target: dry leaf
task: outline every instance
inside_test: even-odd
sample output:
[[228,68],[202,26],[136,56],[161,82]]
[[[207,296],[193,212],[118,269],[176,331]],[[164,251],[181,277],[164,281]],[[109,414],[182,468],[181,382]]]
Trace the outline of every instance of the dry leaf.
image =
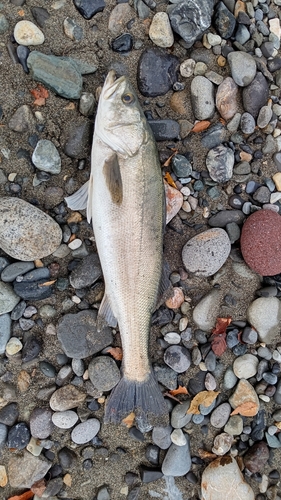
[[199,407],[202,403],[205,407],[209,407],[212,403],[219,393],[219,391],[201,391],[192,399],[190,407],[186,413],[189,414],[200,414]]
[[258,406],[256,403],[252,402],[248,401],[250,402],[245,402],[238,406],[236,408],[230,415],[232,416],[233,415],[239,414],[243,416],[247,416],[249,417],[254,416],[257,414],[258,410]]
[[20,16],[23,17],[25,14],[24,10],[22,9],[21,9],[16,13]]
[[191,132],[195,132],[196,133],[201,132],[207,129],[210,125],[210,121],[204,120],[203,121],[197,122],[193,127],[191,130]]
[[118,360],[122,360],[123,355],[122,350],[120,347],[112,347],[108,349],[107,348],[107,353],[111,354],[114,359],[120,361]]
[[30,90],[30,92],[33,96],[35,98],[34,105],[42,106],[45,105],[46,99],[47,98],[49,97],[49,93],[47,89],[46,89],[41,85],[39,84],[36,89],[34,89]]
[[135,418],[135,413],[133,412],[131,412],[128,416],[123,419],[122,422],[127,428],[131,428],[133,425]]
[[68,473],[63,477],[63,481],[66,486],[71,487],[72,483],[72,478],[70,474]]
[[163,165],[163,167],[167,167],[169,166],[172,159],[178,152],[177,148],[176,150],[175,148],[173,154],[169,157]]
[[231,317],[226,317],[228,318],[217,318],[216,325],[212,332],[213,335],[225,334],[226,333],[226,329],[229,325],[231,323],[232,319]]
[[34,497],[34,493],[30,490],[20,495],[12,496],[14,497],[10,497],[6,500],[29,500],[33,498]]
[[281,430],[281,422],[275,422],[274,424],[277,428]]
[[214,337],[211,342],[211,347],[213,351],[216,356],[220,356],[226,351],[227,347],[226,341],[223,335],[222,334],[218,336],[216,336]]
[[66,110],[75,110],[75,103],[71,102],[63,108]]
[[200,447],[197,451],[198,454],[201,459],[206,459],[211,460],[218,457],[217,456],[217,455],[213,453],[208,451],[201,448]]
[[45,286],[49,286],[55,283],[56,281],[57,280],[52,280],[38,285],[40,287]]
[[226,318],[217,318],[216,325],[214,329],[212,330],[211,343],[211,347],[213,351],[217,356],[221,356],[226,350],[227,349],[226,338],[226,328],[228,327],[232,320],[232,318],[228,317]]
[[179,387],[175,390],[170,390],[169,393],[173,396],[175,396],[179,394],[189,394],[186,388],[187,387],[180,386],[179,384]]
[[166,172],[164,176],[165,181],[170,185],[175,188],[178,189],[170,173],[168,172]]

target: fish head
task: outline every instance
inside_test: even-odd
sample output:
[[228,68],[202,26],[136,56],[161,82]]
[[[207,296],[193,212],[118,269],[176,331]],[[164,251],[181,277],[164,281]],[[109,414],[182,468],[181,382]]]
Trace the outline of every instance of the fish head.
[[126,76],[122,76],[117,79],[115,71],[111,70],[108,74],[100,95],[95,125],[95,132],[99,138],[118,154],[126,158],[135,155],[139,149],[141,145],[147,142],[149,134],[148,124],[138,101],[138,99]]

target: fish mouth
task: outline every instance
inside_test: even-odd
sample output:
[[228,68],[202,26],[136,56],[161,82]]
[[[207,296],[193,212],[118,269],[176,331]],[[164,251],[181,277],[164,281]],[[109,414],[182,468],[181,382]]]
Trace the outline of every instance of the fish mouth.
[[103,95],[104,99],[109,99],[116,91],[120,84],[124,82],[126,78],[124,75],[118,78],[117,79],[116,73],[114,70],[110,70],[106,78],[104,85],[103,91]]

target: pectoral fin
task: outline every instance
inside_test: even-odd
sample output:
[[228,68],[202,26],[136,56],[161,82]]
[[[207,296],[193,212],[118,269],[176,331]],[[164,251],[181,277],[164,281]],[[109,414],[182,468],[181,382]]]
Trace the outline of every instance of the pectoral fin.
[[98,329],[100,330],[105,326],[110,326],[114,328],[117,326],[117,321],[113,313],[107,296],[105,292],[101,304],[99,308],[98,317]]
[[103,171],[108,189],[110,193],[113,203],[120,205],[122,202],[123,196],[123,192],[122,181],[119,162],[117,154],[114,154],[105,160],[104,164]]
[[168,263],[165,261],[163,261],[162,272],[161,279],[159,284],[158,295],[156,304],[155,309],[156,310],[169,298],[173,296],[173,288],[171,282],[169,278],[170,273],[170,269]]
[[65,200],[68,206],[71,210],[82,210],[87,208],[88,194],[89,185],[89,181],[87,181],[80,189],[70,196],[65,198]]

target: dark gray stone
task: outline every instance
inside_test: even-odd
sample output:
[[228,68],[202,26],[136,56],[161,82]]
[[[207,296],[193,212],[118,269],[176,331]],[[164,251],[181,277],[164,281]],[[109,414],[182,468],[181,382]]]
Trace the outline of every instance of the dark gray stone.
[[89,373],[89,377],[94,387],[99,391],[109,391],[116,386],[120,379],[121,378],[120,373],[115,361],[111,358],[106,356],[98,356],[93,359],[90,363],[88,369]]
[[191,47],[195,41],[201,37],[211,24],[211,18],[213,11],[213,0],[203,0],[199,2],[196,0],[180,0],[168,6],[167,10],[173,30],[181,36],[186,43],[186,48]]
[[19,415],[18,407],[17,403],[11,403],[3,407],[0,411],[0,423],[3,424],[10,426],[13,426],[17,420]]
[[32,412],[30,418],[30,431],[32,436],[37,439],[45,439],[49,437],[53,429],[52,416],[52,411],[47,408],[35,408]]
[[137,79],[139,91],[145,96],[150,97],[154,97],[166,94],[170,89],[171,91],[173,85],[178,79],[179,60],[176,56],[170,55],[161,49],[155,48],[150,48],[145,50],[144,50],[139,60],[137,74]]
[[65,132],[66,138],[64,148],[65,154],[71,158],[80,159],[85,158],[89,156],[90,146],[90,140],[92,136],[92,129],[91,125],[89,121],[84,120],[81,124],[76,121],[70,124],[66,133]]
[[92,253],[81,260],[77,267],[71,272],[70,279],[70,283],[73,288],[77,289],[81,289],[87,287],[91,285],[100,278],[102,274],[101,267],[98,255],[96,253]]
[[88,20],[90,19],[96,14],[103,11],[105,7],[105,3],[104,0],[73,0],[73,2],[76,8],[83,17]]
[[8,448],[13,448],[19,450],[24,449],[27,445],[29,443],[30,437],[30,433],[29,429],[25,423],[24,422],[20,422],[14,426],[10,429],[8,433],[7,444]]
[[212,227],[224,227],[229,223],[234,222],[241,225],[245,218],[245,216],[242,211],[238,210],[221,210],[216,214],[212,216],[208,219],[208,224]]
[[221,37],[227,39],[231,37],[234,31],[236,24],[236,20],[233,14],[229,11],[223,1],[219,1],[216,6],[214,16],[214,25],[218,32]]
[[262,73],[258,71],[253,81],[245,88],[244,88],[242,93],[244,110],[250,113],[255,119],[258,115],[259,111],[262,106],[266,105],[268,97],[269,92],[269,88],[268,83],[266,79]]
[[154,137],[156,141],[160,141],[171,140],[179,138],[180,134],[180,126],[178,122],[174,120],[170,119],[164,119],[162,120],[148,120],[148,122],[151,128],[154,135]]
[[226,130],[224,126],[222,124],[218,123],[210,126],[206,131],[202,133],[201,143],[203,147],[210,149],[214,148],[220,145],[225,139],[226,134]]

